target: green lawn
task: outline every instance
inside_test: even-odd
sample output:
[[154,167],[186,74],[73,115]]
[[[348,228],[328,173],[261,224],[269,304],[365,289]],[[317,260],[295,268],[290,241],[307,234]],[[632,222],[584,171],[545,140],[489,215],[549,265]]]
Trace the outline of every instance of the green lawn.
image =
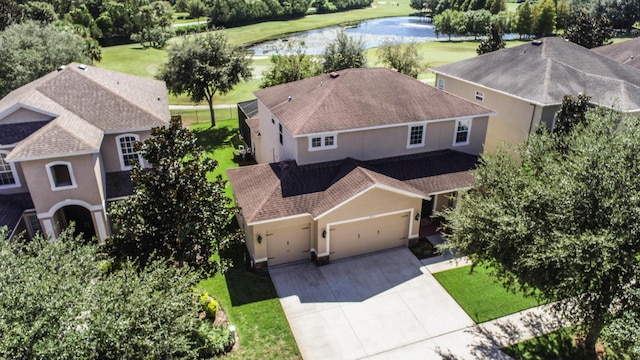
[[[501,349],[516,360],[535,360],[539,359],[552,360],[565,360],[569,359],[576,360],[596,360],[596,357],[586,354],[580,349],[575,346],[574,338],[576,333],[574,328],[566,328],[542,336]],[[613,349],[606,349],[606,359],[619,360],[628,360],[632,358],[622,354],[617,354]]]
[[484,267],[478,266],[470,273],[471,266],[466,266],[433,274],[440,283],[476,323],[481,323],[491,320],[539,305],[535,299],[524,297],[522,293],[513,293],[506,290]]

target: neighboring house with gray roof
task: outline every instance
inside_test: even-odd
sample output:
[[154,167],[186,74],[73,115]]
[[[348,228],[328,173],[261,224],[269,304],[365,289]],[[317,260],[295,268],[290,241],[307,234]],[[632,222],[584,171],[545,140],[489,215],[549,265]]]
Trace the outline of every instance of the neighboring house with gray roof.
[[24,231],[30,236],[39,230],[54,237],[73,220],[76,224],[76,230],[89,238],[96,235],[102,241],[111,233],[105,210],[109,202],[130,195],[132,190],[129,172],[134,162],[143,161],[133,147],[133,143],[149,138],[151,128],[168,124],[170,117],[165,85],[162,81],[151,80],[84,65],[72,63],[15,90],[0,100],[0,226],[7,226],[12,235]]
[[616,61],[640,70],[640,37],[631,39],[591,49],[594,52],[612,59]]
[[582,93],[590,96],[593,104],[611,108],[635,115],[640,114],[640,71],[558,37],[550,37],[431,69],[436,75],[436,86],[462,97],[495,110],[498,114],[493,117],[488,129],[485,150],[491,152],[502,142],[518,144],[544,123],[548,129],[553,127],[555,116],[565,95],[575,95]]
[[491,110],[425,84],[397,72],[380,68],[344,70],[256,91],[258,113],[246,119],[258,164],[227,170],[237,203],[242,209],[238,219],[246,235],[246,245],[257,269],[289,262],[314,259],[319,263],[398,246],[407,246],[418,238],[421,221],[450,203],[450,198],[457,190],[473,186],[474,180],[469,171],[474,167],[483,144]]

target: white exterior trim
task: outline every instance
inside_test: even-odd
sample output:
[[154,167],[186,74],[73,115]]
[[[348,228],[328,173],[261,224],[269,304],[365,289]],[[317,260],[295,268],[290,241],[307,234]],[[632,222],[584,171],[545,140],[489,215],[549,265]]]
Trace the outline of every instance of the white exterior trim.
[[48,212],[44,213],[39,213],[37,218],[46,220],[48,218],[52,218],[55,214],[55,212],[61,208],[68,206],[75,205],[81,206],[92,212],[95,211],[106,211],[102,205],[91,205],[83,200],[73,199],[67,199],[57,203],[52,206]]
[[94,224],[96,225],[98,232],[98,237],[101,243],[104,243],[104,241],[107,237],[107,231],[105,225],[105,220],[103,216],[103,212],[101,211],[93,211],[92,214],[94,218]]
[[94,154],[99,153],[99,148],[94,150],[87,150],[69,153],[55,153],[43,155],[23,157],[16,157],[11,160],[13,161],[22,161],[43,160],[57,158],[83,155]]
[[57,238],[56,237],[53,224],[51,217],[45,218],[41,218],[39,214],[37,218],[41,219],[44,227],[43,232],[44,232],[43,236],[48,236],[50,240],[54,240]]
[[[407,126],[407,142],[406,147],[407,149],[423,147],[425,146],[425,142],[427,125],[426,123],[415,123],[417,124],[412,124]],[[422,128],[422,132],[420,142],[415,144],[410,144],[411,138],[411,134],[412,128],[416,128],[414,127],[420,127]]]
[[248,226],[252,226],[266,224],[273,222],[283,221],[308,216],[313,218],[311,214],[309,213],[302,213],[300,214],[299,214],[288,216],[277,218],[272,219],[264,220],[248,223],[245,224]]
[[[0,119],[2,119],[11,114],[21,109],[25,109],[31,111],[44,115],[52,117],[52,119],[57,117],[60,115],[53,113],[49,112],[35,107],[18,102],[4,111],[0,113]],[[35,121],[38,122],[40,121]]]
[[411,234],[414,212],[413,207],[408,209],[398,210],[396,211],[365,216],[352,219],[345,220],[328,223],[323,231],[326,231],[326,236],[325,241],[326,251],[325,253],[317,254],[317,256],[326,256],[330,255],[330,236],[331,238],[330,230],[331,226],[335,226],[347,223],[355,222],[393,215],[405,213],[409,213],[409,227],[407,237],[408,239]]
[[[77,184],[75,178],[72,165],[69,161],[55,161],[46,164],[47,173],[51,188],[52,191],[56,191],[73,189],[77,188]],[[67,168],[70,177],[71,185],[60,186],[56,186],[56,181],[55,183],[54,175],[52,172],[52,167],[59,165],[65,165]]]
[[[123,156],[124,156],[121,145],[120,140],[125,137],[132,137],[135,139],[134,143],[140,141],[140,138],[138,134],[130,133],[125,133],[115,137],[117,152],[118,150],[118,155],[120,166],[121,171],[131,170],[134,167],[130,165],[129,166],[125,165]],[[143,164],[142,157],[139,152],[135,151],[136,152],[126,155],[136,154],[141,165],[144,166]]]
[[[0,185],[0,189],[7,189],[16,188],[21,186],[20,179],[17,171],[16,162],[14,161],[8,161],[5,159],[0,159],[0,161],[5,162],[10,166],[12,175],[14,179],[14,184]],[[2,150],[0,150],[0,154],[5,154],[8,156],[10,153],[10,151]]]
[[464,146],[470,144],[471,132],[473,121],[469,121],[468,123],[467,136],[466,141],[462,142],[456,142],[458,133],[458,127],[461,122],[469,119],[458,119],[455,124],[454,129],[453,143],[452,146]]
[[[308,151],[319,151],[324,150],[333,149],[337,148],[337,133],[331,132],[332,133],[327,133],[311,135],[308,138]],[[316,147],[312,147],[312,141],[315,137],[320,139],[320,146]],[[326,145],[325,141],[327,137],[333,137],[333,145]]]
[[268,262],[268,257],[266,257],[262,258],[254,259],[254,264],[260,262]]

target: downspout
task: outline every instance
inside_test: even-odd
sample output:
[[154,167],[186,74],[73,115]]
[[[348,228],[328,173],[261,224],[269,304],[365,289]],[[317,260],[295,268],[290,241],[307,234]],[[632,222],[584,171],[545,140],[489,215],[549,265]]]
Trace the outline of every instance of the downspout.
[[533,110],[531,118],[529,130],[528,135],[531,134],[532,128],[533,128],[533,124],[535,116],[536,109],[536,105],[532,103],[529,104],[533,106]]

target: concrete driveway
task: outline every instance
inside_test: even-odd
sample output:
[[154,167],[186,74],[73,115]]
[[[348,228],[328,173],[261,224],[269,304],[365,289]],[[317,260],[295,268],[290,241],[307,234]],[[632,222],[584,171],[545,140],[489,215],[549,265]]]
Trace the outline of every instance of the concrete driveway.
[[270,269],[270,274],[301,353],[304,359],[354,359],[390,355],[398,351],[404,356],[409,355],[402,349],[410,349],[411,345],[473,326],[474,322],[455,302],[428,271],[422,271],[422,265],[408,249],[403,248],[337,262],[320,267],[312,263],[297,264]]

